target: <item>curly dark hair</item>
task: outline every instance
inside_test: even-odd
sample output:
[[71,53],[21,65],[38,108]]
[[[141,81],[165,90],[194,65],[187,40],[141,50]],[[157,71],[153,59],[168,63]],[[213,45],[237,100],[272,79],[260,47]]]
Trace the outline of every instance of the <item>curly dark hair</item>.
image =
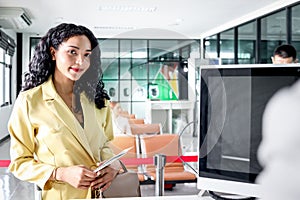
[[55,65],[55,61],[53,61],[50,51],[50,47],[58,49],[60,44],[65,41],[74,36],[84,35],[90,40],[92,49],[92,53],[90,57],[90,65],[89,69],[85,72],[79,80],[75,82],[74,88],[75,100],[77,108],[81,109],[79,96],[81,92],[85,92],[86,96],[91,102],[94,101],[98,109],[105,107],[105,99],[110,99],[107,92],[104,88],[104,84],[102,80],[102,76],[103,76],[101,68],[100,51],[99,44],[96,37],[94,35],[89,29],[83,26],[73,24],[63,23],[51,29],[41,39],[35,48],[35,51],[32,59],[29,65],[29,71],[25,75],[23,89],[23,91],[33,88],[43,83],[48,80],[50,76],[54,74]]

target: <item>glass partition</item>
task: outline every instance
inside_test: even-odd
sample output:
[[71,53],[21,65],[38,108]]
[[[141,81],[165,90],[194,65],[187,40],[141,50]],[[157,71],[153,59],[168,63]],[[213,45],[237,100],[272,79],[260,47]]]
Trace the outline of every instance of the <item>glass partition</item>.
[[[149,87],[153,84],[157,84],[160,91],[160,100],[179,100],[180,89],[178,85],[183,84],[179,81],[188,81],[179,78],[179,72],[180,64],[190,58],[191,54],[196,58],[200,57],[199,45],[199,41],[188,39],[169,39],[165,40],[161,39],[117,39],[98,39],[101,53],[101,65],[103,73],[103,81],[106,89],[112,101],[117,101],[121,103],[124,110],[126,110],[130,113],[137,112],[140,118],[144,118],[145,101],[149,98]],[[32,56],[35,47],[40,38],[31,38],[30,43],[30,52]],[[138,111],[141,107],[143,111]]]
[[234,29],[230,29],[230,30],[220,33],[220,56],[222,64],[233,64],[235,63],[234,54]]
[[180,41],[176,40],[150,40],[149,43],[149,60],[154,61],[167,61],[178,60],[180,55],[179,53],[179,49],[181,46]]
[[213,36],[208,37],[204,39],[204,45],[205,53],[203,57],[207,59],[218,59],[219,55],[217,48],[217,35],[213,35]]
[[[1,106],[5,104],[5,83],[4,79],[5,80],[4,78],[5,74],[4,76],[5,72],[5,65],[2,63],[0,63],[0,82],[1,80],[0,85],[0,104]],[[1,53],[0,51],[0,56],[2,56]]]
[[254,64],[255,62],[255,55],[256,35],[256,24],[255,22],[251,22],[244,25],[238,27],[238,55],[237,53],[238,59],[238,64]]
[[[136,39],[99,39],[100,45],[102,65],[105,87],[113,101],[120,101],[124,107],[129,113],[138,112],[139,118],[144,118],[145,101],[149,98],[149,90],[156,86],[157,94],[152,97],[162,100],[178,100],[180,96],[179,86],[181,79],[179,81],[179,63],[188,59],[193,51],[193,54],[199,53],[199,42],[192,40],[185,40],[171,39],[167,40],[157,39],[150,40]],[[142,107],[142,112],[137,110]]]
[[12,104],[12,58],[14,54],[16,45],[13,39],[0,30],[0,107],[8,106],[8,105]]
[[282,44],[287,43],[286,38],[287,38],[286,23],[286,14],[285,10],[283,10],[270,15],[265,17],[261,19],[261,63],[272,63],[271,58],[276,47]]
[[300,59],[300,5],[297,5],[291,9],[292,15],[291,13],[292,19],[291,23],[292,29],[291,44],[295,47],[297,51],[298,59]]
[[[205,52],[203,56],[205,59],[222,57],[222,64],[232,63],[234,61],[240,64],[267,63],[272,63],[271,58],[276,47],[283,44],[290,43],[295,47],[298,53],[298,60],[300,57],[300,2],[295,3],[263,16],[251,20],[251,21],[238,25],[227,31],[214,34],[203,39],[203,45]],[[235,36],[234,30],[238,31]],[[219,38],[220,42],[217,42]]]

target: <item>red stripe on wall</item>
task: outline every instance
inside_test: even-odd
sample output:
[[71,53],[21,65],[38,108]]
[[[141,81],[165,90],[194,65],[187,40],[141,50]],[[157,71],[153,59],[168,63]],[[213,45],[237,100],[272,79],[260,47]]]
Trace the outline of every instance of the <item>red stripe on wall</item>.
[[[132,165],[149,164],[154,164],[154,159],[152,158],[121,158],[122,162],[126,165]],[[167,156],[167,160],[166,161],[167,163],[174,162],[183,162],[181,161],[188,162],[197,162],[198,160],[198,156]],[[10,163],[10,160],[0,160],[0,167],[8,167]]]
[[0,160],[0,167],[8,167],[10,163],[10,160]]

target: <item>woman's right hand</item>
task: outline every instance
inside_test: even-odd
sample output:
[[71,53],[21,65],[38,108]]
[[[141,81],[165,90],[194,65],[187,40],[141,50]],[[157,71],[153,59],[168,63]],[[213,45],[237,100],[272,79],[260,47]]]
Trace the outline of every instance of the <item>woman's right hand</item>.
[[57,181],[61,181],[69,183],[71,185],[76,188],[81,189],[87,189],[89,188],[92,181],[94,181],[97,176],[97,173],[94,172],[86,167],[82,165],[76,165],[78,166],[64,167],[60,167],[56,169],[56,177],[55,177]]

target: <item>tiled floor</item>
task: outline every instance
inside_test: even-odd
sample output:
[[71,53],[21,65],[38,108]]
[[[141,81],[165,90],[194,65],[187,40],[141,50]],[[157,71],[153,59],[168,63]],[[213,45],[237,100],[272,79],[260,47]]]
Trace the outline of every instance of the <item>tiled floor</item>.
[[[4,167],[0,168],[0,200],[34,200],[34,185],[17,179],[12,174],[8,172],[7,168]],[[185,183],[183,184],[178,184],[174,187],[172,191],[167,190],[163,191],[165,196],[176,195],[194,195],[199,193],[199,191],[196,187],[196,183]],[[196,152],[197,142],[197,138],[191,136],[187,134],[182,139],[182,143],[184,152],[189,153],[193,151]],[[8,139],[0,143],[0,160],[10,160],[9,155],[10,139]],[[141,185],[141,190],[142,196],[155,196],[155,185]],[[195,165],[192,166],[195,167]]]

